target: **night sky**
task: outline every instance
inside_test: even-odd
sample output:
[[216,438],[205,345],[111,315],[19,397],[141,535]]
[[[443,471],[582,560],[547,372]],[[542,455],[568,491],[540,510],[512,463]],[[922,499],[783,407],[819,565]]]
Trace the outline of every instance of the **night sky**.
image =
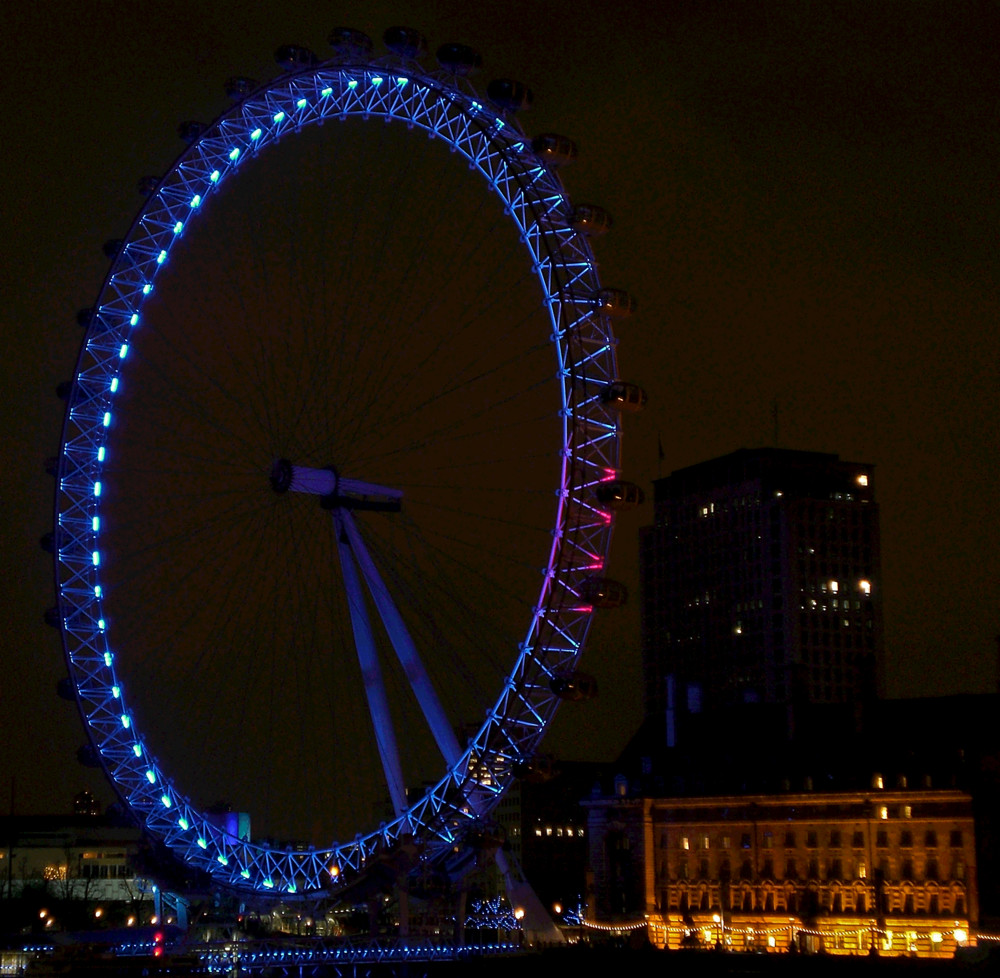
[[[163,170],[181,148],[175,126],[185,118],[211,119],[228,104],[221,85],[229,75],[273,76],[276,45],[302,42],[325,58],[330,27],[352,25],[379,41],[384,27],[403,23],[423,30],[432,44],[463,41],[483,52],[482,88],[492,76],[520,78],[535,90],[535,105],[522,121],[528,133],[559,131],[577,140],[581,157],[563,176],[571,198],[607,206],[617,223],[595,246],[605,284],[630,289],[640,311],[619,329],[621,373],[649,390],[650,406],[625,424],[625,476],[648,489],[657,475],[744,447],[776,444],[874,464],[881,514],[888,693],[899,696],[993,691],[997,684],[998,491],[997,184],[1000,7],[993,3],[673,3],[655,15],[642,7],[594,2],[284,4],[263,12],[238,3],[117,4],[90,2],[2,10],[0,23],[9,46],[5,88],[3,320],[4,358],[3,600],[1,789],[14,782],[17,811],[62,811],[82,786],[111,799],[99,776],[74,761],[83,736],[76,713],[53,693],[63,668],[57,635],[40,620],[52,597],[50,564],[36,543],[51,523],[52,486],[42,461],[57,452],[62,409],[53,388],[70,375],[79,340],[75,311],[93,301],[107,266],[101,243],[123,234],[139,205],[136,180]],[[636,601],[599,619],[583,666],[599,678],[601,699],[562,711],[545,747],[561,757],[611,759],[640,720],[638,615]],[[653,514],[650,503],[619,520],[613,571],[637,596],[636,537]]]

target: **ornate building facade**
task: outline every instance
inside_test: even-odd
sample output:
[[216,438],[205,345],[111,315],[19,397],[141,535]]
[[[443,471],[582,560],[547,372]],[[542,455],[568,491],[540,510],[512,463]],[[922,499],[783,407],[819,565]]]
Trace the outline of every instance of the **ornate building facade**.
[[718,945],[739,949],[825,951],[830,953],[947,956],[969,940],[978,919],[975,838],[971,796],[955,790],[883,790],[877,775],[871,792],[790,793],[701,798],[632,798],[625,793],[586,801],[591,866],[594,878],[591,905],[604,920],[646,918],[651,941],[659,947]]

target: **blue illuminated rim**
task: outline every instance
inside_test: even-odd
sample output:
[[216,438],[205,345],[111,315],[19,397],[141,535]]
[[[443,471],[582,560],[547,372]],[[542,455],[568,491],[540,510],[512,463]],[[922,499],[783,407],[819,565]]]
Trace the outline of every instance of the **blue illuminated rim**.
[[[452,77],[428,73],[412,62],[388,59],[360,64],[333,61],[284,76],[255,91],[220,116],[175,161],[139,212],[104,281],[80,350],[64,424],[55,505],[55,577],[64,653],[88,735],[114,788],[145,828],[191,866],[209,874],[222,886],[284,896],[336,891],[358,876],[375,854],[412,834],[430,859],[450,849],[497,804],[519,765],[531,761],[560,701],[551,688],[552,678],[575,670],[594,611],[583,595],[583,582],[604,570],[612,533],[613,513],[594,496],[597,485],[615,478],[619,467],[618,414],[600,398],[602,389],[617,378],[614,336],[599,299],[600,285],[588,239],[571,226],[571,206],[556,172],[541,162],[515,119],[474,91],[459,89]],[[208,820],[175,785],[148,749],[129,711],[126,694],[116,670],[113,637],[105,626],[101,580],[101,524],[104,465],[120,376],[127,372],[130,335],[142,326],[142,307],[173,247],[224,182],[266,146],[313,123],[350,117],[397,120],[442,139],[478,172],[504,204],[528,251],[548,310],[561,399],[562,463],[553,541],[542,586],[510,676],[460,760],[402,816],[348,842],[304,851],[280,850],[240,840]]]

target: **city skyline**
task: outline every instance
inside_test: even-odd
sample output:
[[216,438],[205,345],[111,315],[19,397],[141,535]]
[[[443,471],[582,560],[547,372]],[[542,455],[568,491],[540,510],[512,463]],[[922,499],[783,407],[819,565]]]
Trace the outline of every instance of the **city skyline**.
[[[51,599],[49,564],[35,542],[49,527],[52,490],[41,463],[57,449],[61,408],[52,391],[70,372],[78,338],[74,312],[94,299],[105,266],[100,244],[122,232],[136,209],[135,180],[161,170],[179,149],[174,129],[183,118],[210,117],[223,105],[222,84],[230,74],[273,74],[272,50],[294,39],[325,53],[325,37],[337,20],[378,36],[394,22],[412,23],[436,44],[457,39],[482,50],[484,85],[493,75],[522,77],[535,89],[536,105],[523,121],[528,132],[563,131],[581,143],[580,159],[565,175],[572,199],[606,205],[617,225],[596,247],[605,284],[631,290],[640,310],[621,331],[621,374],[650,391],[650,407],[625,423],[625,477],[647,488],[660,475],[734,450],[773,443],[871,461],[879,479],[889,693],[984,691],[995,687],[996,604],[987,596],[997,563],[993,510],[996,434],[995,203],[990,174],[998,136],[990,123],[997,62],[988,47],[995,10],[930,4],[904,15],[892,4],[726,9],[715,22],[696,4],[679,4],[650,21],[636,11],[609,13],[597,4],[510,13],[423,10],[389,3],[286,15],[175,5],[170,11],[70,12],[58,37],[39,12],[5,12],[9,34],[53,55],[60,70],[40,88],[30,70],[7,78],[10,105],[31,106],[31,116],[5,149],[12,193],[4,334],[12,343],[5,383],[10,467],[5,481],[4,574],[9,625],[4,648],[5,751],[0,784],[16,779],[15,807],[43,811],[84,787],[107,789],[74,761],[84,734],[71,707],[55,699],[54,684],[63,673],[57,639],[40,621]],[[653,522],[651,505],[620,518],[612,574],[630,583],[631,607],[600,615],[584,666],[602,685],[601,701],[562,711],[548,749],[616,752],[640,720],[637,545],[639,527]]]

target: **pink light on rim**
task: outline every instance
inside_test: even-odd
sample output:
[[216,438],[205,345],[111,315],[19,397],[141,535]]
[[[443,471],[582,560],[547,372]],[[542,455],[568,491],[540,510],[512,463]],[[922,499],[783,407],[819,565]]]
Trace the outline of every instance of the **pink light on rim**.
[[574,612],[588,614],[592,613],[594,609],[592,605],[583,605],[579,606],[571,607],[567,610]]
[[614,481],[618,476],[617,469],[604,467],[604,475],[601,481],[606,482]]
[[591,571],[602,570],[604,567],[604,561],[599,561],[590,565],[586,565],[581,569]]

